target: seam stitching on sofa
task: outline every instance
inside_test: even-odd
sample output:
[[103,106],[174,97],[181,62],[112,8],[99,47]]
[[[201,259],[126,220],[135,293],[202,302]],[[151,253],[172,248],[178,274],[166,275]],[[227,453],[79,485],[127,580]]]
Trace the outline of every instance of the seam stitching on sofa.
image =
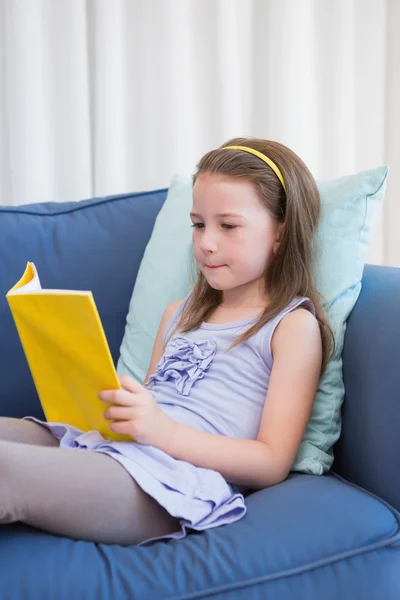
[[352,487],[365,493],[376,500],[380,503],[384,505],[392,514],[395,518],[397,522],[399,531],[400,533],[400,512],[395,509],[391,504],[382,498],[370,491],[346,479],[335,472],[331,472],[331,476],[348,485]]
[[226,584],[199,592],[194,592],[189,594],[171,597],[171,600],[199,600],[216,594],[222,592],[226,593],[232,590],[241,589],[275,580],[281,578],[285,578],[294,576],[352,558],[360,556],[386,547],[390,547],[400,543],[400,513],[396,510],[386,501],[365,489],[343,478],[335,473],[330,473],[333,477],[356,489],[361,491],[372,497],[385,506],[392,514],[395,518],[397,523],[397,532],[390,537],[368,545],[362,548],[358,548],[335,555],[284,571],[265,576],[261,576],[254,579],[247,580],[240,583]]
[[[201,592],[194,592],[189,594],[171,597],[170,600],[199,600],[220,593],[224,593],[273,581],[279,579],[283,579],[325,567],[351,558],[358,557],[371,552],[400,543],[400,531],[394,537],[377,542],[365,547],[361,550],[357,549],[353,550],[304,565],[295,568],[265,576],[261,576],[256,578],[247,580],[240,583],[226,584],[216,587],[210,588]],[[400,545],[398,550],[400,553]]]
[[[85,200],[77,201],[77,206],[66,210],[48,214],[39,213],[27,210],[16,210],[12,208],[8,208],[0,210],[0,214],[8,214],[29,215],[37,217],[54,217],[72,213],[82,210],[89,209],[100,205],[132,198],[163,193],[168,191],[168,188],[163,188],[158,190],[143,192],[132,193],[101,198],[97,199],[89,204],[81,205],[91,199]],[[62,206],[63,202],[60,202],[60,206]]]

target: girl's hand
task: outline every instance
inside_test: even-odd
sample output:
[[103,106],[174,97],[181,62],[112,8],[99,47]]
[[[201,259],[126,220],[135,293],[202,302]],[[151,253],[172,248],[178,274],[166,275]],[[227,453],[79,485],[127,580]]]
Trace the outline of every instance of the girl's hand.
[[159,447],[164,446],[165,442],[171,435],[174,421],[166,415],[156,401],[152,393],[131,377],[123,376],[119,378],[122,389],[118,390],[104,390],[99,393],[98,398],[113,405],[105,409],[104,418],[113,421],[110,425],[110,429],[115,432],[132,436],[139,443]]

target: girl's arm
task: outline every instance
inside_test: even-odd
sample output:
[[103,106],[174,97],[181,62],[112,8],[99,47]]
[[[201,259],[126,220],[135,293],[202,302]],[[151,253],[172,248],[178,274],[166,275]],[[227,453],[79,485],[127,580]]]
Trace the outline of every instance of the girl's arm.
[[219,472],[229,482],[250,488],[259,489],[282,482],[288,475],[306,428],[311,412],[319,380],[322,356],[321,340],[319,326],[314,316],[304,308],[299,308],[284,317],[274,332],[271,348],[274,360],[257,440],[238,439],[199,431],[178,422],[174,422],[172,432],[162,449],[175,458],[187,461],[197,466],[212,469]]

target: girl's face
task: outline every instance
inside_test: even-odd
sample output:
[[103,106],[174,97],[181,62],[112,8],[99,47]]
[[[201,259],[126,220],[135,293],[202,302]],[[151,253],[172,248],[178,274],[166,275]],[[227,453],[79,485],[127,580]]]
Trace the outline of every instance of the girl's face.
[[259,285],[264,279],[263,274],[276,246],[282,226],[277,223],[262,204],[251,182],[237,180],[224,175],[203,173],[197,179],[193,188],[193,207],[190,215],[193,223],[193,243],[194,255],[199,268],[206,278],[210,286],[216,289],[226,291],[241,288],[240,292],[253,292],[260,289]]

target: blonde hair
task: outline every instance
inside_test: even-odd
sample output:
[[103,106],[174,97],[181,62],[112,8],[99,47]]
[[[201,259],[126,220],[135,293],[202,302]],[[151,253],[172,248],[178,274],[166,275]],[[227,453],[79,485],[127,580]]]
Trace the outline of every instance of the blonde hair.
[[[320,196],[315,180],[306,165],[292,150],[277,142],[253,138],[233,138],[217,149],[210,151],[199,161],[192,183],[202,174],[220,174],[235,179],[252,183],[263,205],[278,223],[285,223],[279,247],[264,274],[265,289],[268,290],[270,300],[257,322],[235,339],[230,349],[252,336],[286,307],[297,296],[306,296],[313,302],[320,329],[322,344],[322,371],[324,370],[334,347],[334,338],[315,286],[312,274],[312,242],[320,214]],[[173,331],[179,330],[183,333],[196,329],[209,318],[222,301],[222,291],[211,287],[198,268],[197,278],[192,293],[182,311]],[[246,146],[264,154],[276,164],[281,172],[286,186],[286,193],[274,171],[259,158],[245,151],[223,150],[228,145]]]

